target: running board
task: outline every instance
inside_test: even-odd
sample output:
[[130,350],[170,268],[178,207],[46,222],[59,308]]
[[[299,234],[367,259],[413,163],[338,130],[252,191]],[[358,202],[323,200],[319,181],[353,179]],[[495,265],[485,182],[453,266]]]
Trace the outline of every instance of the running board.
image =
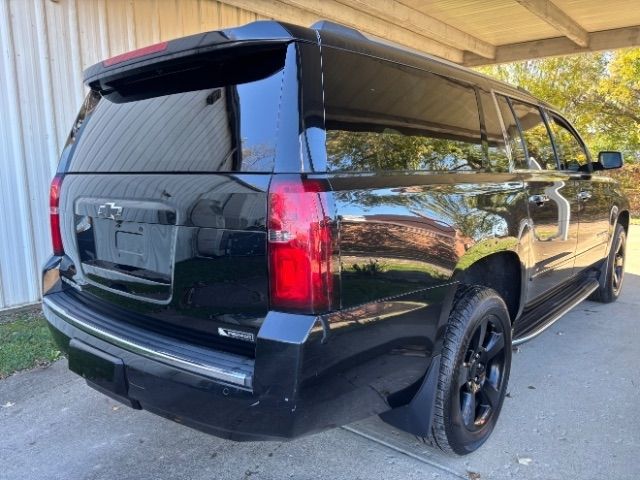
[[[523,331],[516,333],[512,343],[514,345],[518,345],[528,341],[539,335],[551,326],[558,320],[580,303],[589,297],[599,286],[598,280],[592,279],[574,287],[576,291],[571,295],[567,301],[554,303],[553,298],[548,302],[542,304],[525,313],[517,322],[520,324],[531,324],[531,328],[524,327]],[[536,319],[534,324],[533,319]]]

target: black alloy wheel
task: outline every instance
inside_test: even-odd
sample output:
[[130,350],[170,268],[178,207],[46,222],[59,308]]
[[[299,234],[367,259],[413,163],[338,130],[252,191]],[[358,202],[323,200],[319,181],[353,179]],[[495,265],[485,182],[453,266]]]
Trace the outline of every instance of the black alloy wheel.
[[625,256],[625,235],[619,235],[614,249],[615,253],[613,258],[612,273],[612,282],[613,292],[616,297],[620,294],[624,278]]
[[443,344],[431,432],[425,440],[447,453],[461,455],[473,452],[488,439],[496,424],[506,394],[511,362],[511,324],[509,312],[501,296],[493,289],[481,286],[459,286],[448,321]]
[[482,320],[473,333],[466,353],[464,362],[459,370],[459,380],[460,414],[466,428],[472,431],[476,431],[486,425],[496,411],[500,400],[500,394],[505,378],[505,336],[502,324],[495,315],[489,315]]

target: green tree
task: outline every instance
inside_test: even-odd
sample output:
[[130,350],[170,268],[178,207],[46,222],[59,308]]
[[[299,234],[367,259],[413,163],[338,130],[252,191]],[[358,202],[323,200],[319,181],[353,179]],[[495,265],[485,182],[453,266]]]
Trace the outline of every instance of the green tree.
[[615,53],[608,66],[608,74],[599,82],[594,103],[600,106],[603,118],[598,147],[602,149],[616,149],[616,145],[625,145],[627,156],[635,157],[636,161],[640,160],[640,49],[626,49]]
[[589,53],[570,56],[533,60],[479,68],[481,72],[525,89],[534,95],[559,108],[577,128],[593,152],[610,149],[622,150],[628,160],[640,161],[640,48],[608,52]]

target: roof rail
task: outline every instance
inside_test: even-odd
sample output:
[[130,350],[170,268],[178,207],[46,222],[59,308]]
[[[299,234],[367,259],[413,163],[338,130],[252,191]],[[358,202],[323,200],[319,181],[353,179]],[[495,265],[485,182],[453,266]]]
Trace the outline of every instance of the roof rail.
[[311,25],[310,28],[315,29],[319,31],[323,31],[330,32],[343,35],[348,36],[362,40],[369,40],[366,36],[356,29],[349,27],[333,22],[325,20],[321,20]]

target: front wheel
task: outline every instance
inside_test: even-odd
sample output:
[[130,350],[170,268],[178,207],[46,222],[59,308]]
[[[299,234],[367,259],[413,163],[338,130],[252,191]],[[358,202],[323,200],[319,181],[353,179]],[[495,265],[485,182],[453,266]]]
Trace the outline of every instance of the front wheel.
[[485,442],[493,430],[499,415],[505,395],[509,376],[511,360],[511,325],[508,310],[502,298],[493,289],[477,286],[459,288],[445,333],[431,434],[427,440],[447,453],[463,455],[473,452]]

